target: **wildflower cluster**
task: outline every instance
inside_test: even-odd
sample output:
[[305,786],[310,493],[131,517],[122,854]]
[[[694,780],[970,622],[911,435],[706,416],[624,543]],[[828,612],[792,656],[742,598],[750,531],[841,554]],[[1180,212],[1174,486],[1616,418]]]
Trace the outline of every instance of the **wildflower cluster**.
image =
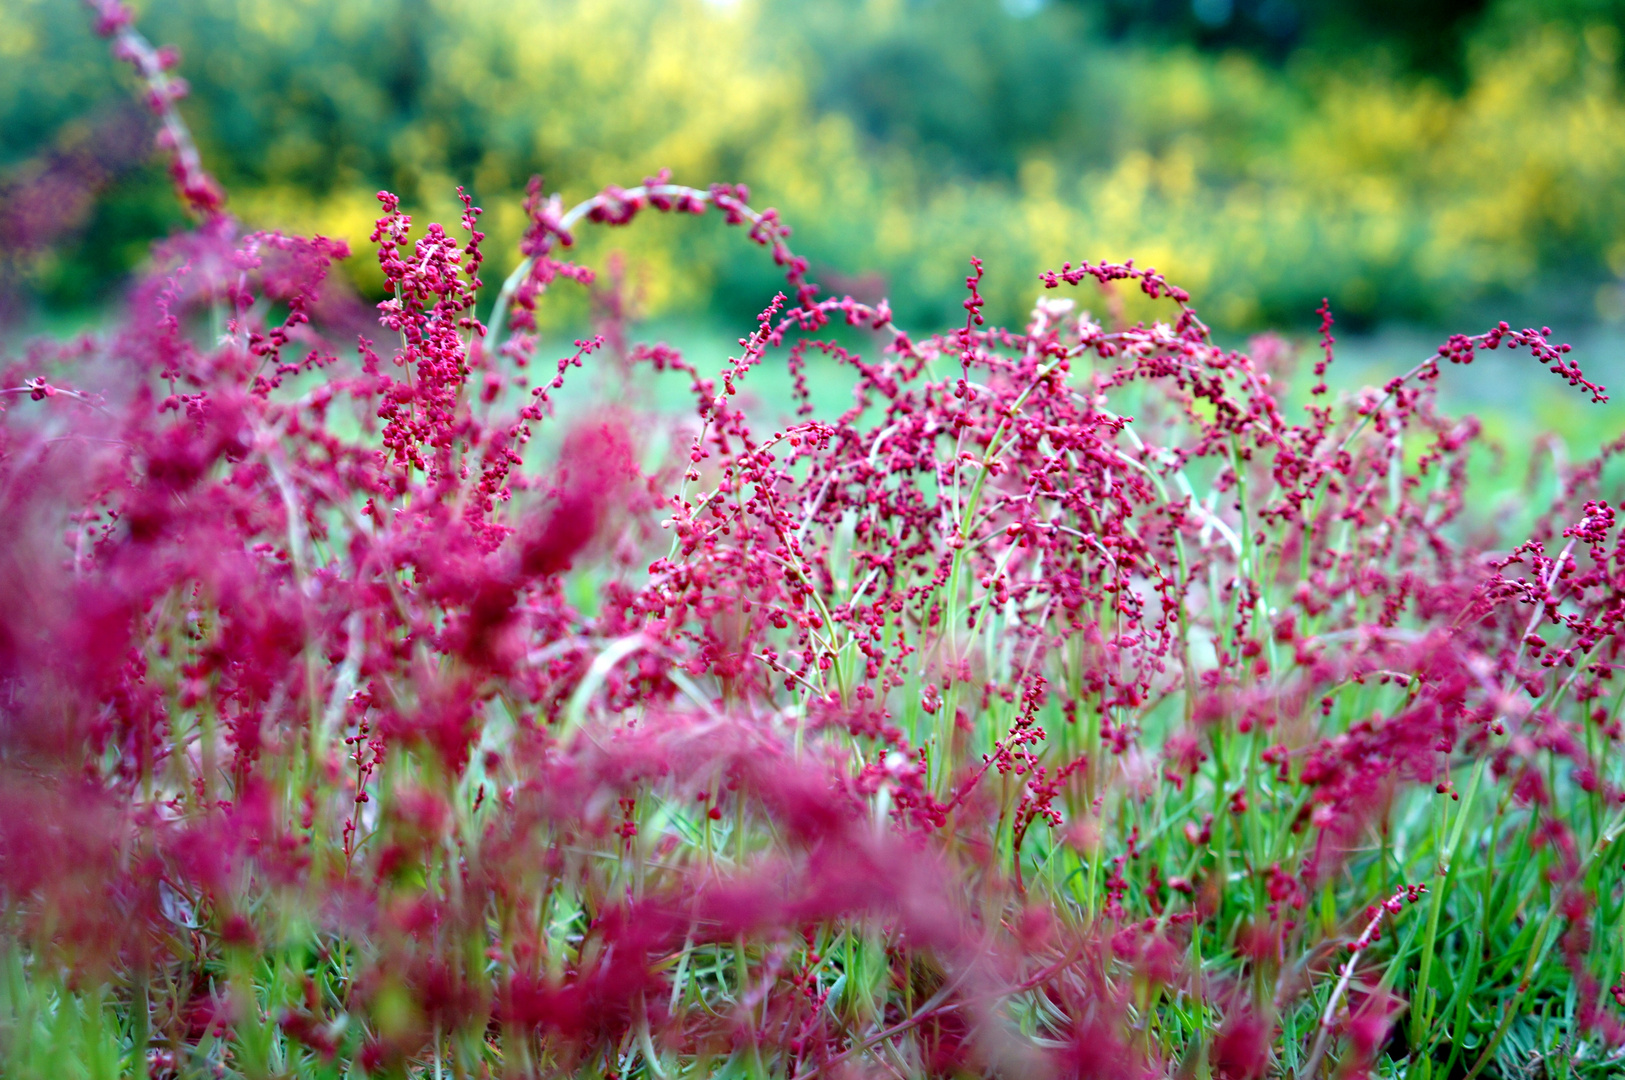
[[[9,360],[0,397],[0,907],[6,923],[3,1052],[9,1075],[50,1075],[64,1046],[151,1076],[394,1075],[712,1075],[1298,1076],[1506,1069],[1530,1038],[1518,1019],[1568,1002],[1567,1060],[1580,1073],[1615,1067],[1619,1042],[1618,858],[1625,813],[1615,672],[1625,611],[1625,543],[1604,490],[1613,448],[1573,476],[1527,542],[1500,552],[1466,511],[1475,424],[1435,408],[1440,361],[1516,346],[1602,400],[1564,350],[1533,329],[1459,337],[1383,388],[1333,402],[1322,379],[1334,353],[1328,308],[1312,400],[1295,421],[1284,396],[1290,357],[1270,338],[1243,352],[1217,346],[1182,290],[1133,263],[1065,266],[1019,330],[985,325],[975,262],[962,326],[937,336],[904,334],[885,305],[821,295],[779,221],[738,187],[687,188],[662,175],[569,208],[532,185],[524,260],[481,320],[479,212],[465,193],[460,237],[436,224],[418,234],[388,192],[373,238],[390,294],[376,312],[390,346],[325,282],[342,244],[245,231],[210,202],[197,229],[162,245],[116,332]],[[593,285],[591,272],[556,257],[582,221],[624,227],[644,209],[699,214],[712,208],[748,230],[788,279],[716,378],[666,344],[627,345],[619,401],[554,425],[550,395],[609,341],[629,341],[621,306],[533,386],[537,302],[558,279]],[[1058,291],[1090,281],[1169,304],[1168,321],[1104,325]],[[773,427],[741,395],[754,369],[784,357],[798,386]],[[688,382],[693,414],[673,421],[643,407],[635,388],[677,373]],[[812,373],[852,384],[847,410],[822,416]],[[104,25],[146,56],[120,5],[99,4]],[[173,139],[183,195],[194,169]]]

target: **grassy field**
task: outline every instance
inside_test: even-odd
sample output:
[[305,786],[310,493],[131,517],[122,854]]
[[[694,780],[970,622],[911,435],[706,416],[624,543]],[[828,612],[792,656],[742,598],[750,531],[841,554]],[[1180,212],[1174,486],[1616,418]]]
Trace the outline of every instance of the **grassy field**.
[[[1625,539],[1617,408],[1600,385],[1625,372],[1625,341],[1587,327],[1572,348],[1541,327],[1483,321],[1450,335],[1385,328],[1347,336],[1324,306],[1318,336],[1247,336],[1247,319],[1206,324],[1204,300],[1143,263],[1068,263],[1025,287],[1011,322],[1011,287],[968,256],[932,266],[959,282],[950,319],[813,287],[817,274],[777,214],[733,186],[687,188],[660,177],[569,204],[535,183],[521,202],[486,207],[464,192],[434,224],[380,192],[368,240],[354,244],[253,229],[225,211],[220,188],[179,109],[172,57],[153,49],[119,0],[90,5],[166,135],[184,224],[151,252],[119,305],[41,316],[42,337],[0,358],[0,1071],[9,1078],[1172,1077],[1181,1080],[1403,1076],[1407,1080],[1618,1076],[1625,1069]],[[750,256],[772,281],[737,320],[706,301],[705,246],[670,240],[685,225]],[[701,254],[691,291],[665,293],[605,257]],[[997,225],[1021,207],[991,198],[975,211]]]

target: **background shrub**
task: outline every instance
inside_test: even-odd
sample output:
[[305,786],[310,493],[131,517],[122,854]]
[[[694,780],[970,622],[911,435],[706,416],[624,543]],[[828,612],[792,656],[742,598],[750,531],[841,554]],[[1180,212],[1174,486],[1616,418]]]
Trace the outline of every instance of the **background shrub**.
[[[1535,286],[1570,319],[1614,315],[1622,261],[1620,11],[1607,4],[1322,5],[1299,2],[965,4],[637,2],[373,0],[342,4],[177,0],[148,11],[153,32],[188,57],[189,115],[244,221],[363,240],[379,186],[443,218],[455,177],[489,206],[494,255],[505,271],[523,220],[513,211],[531,174],[580,199],[609,181],[671,167],[678,176],[725,176],[745,182],[799,223],[798,245],[817,266],[842,276],[879,273],[899,313],[928,324],[957,311],[958,263],[967,248],[987,257],[989,309],[1005,322],[1024,318],[1030,276],[1080,250],[1151,262],[1205,295],[1210,319],[1226,330],[1302,324],[1327,294],[1351,322],[1446,319],[1485,299],[1522,295]],[[10,185],[21,185],[83,138],[69,122],[124,99],[69,3],[20,0],[0,15],[7,56],[0,87]],[[49,254],[11,257],[27,294],[54,306],[99,302],[149,238],[175,224],[150,173],[127,161],[87,181],[94,206],[72,220],[80,242]],[[709,304],[715,313],[744,318],[771,278],[711,231],[658,227],[618,241],[647,273],[644,302],[654,315]],[[382,285],[366,259],[345,269],[370,294]],[[585,311],[567,304],[555,318],[579,324]]]

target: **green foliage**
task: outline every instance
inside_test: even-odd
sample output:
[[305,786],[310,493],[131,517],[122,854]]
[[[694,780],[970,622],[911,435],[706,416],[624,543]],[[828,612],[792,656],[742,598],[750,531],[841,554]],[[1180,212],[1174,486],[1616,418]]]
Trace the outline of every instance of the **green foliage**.
[[[743,180],[799,224],[798,244],[839,288],[842,271],[879,270],[901,316],[918,325],[953,316],[965,256],[988,260],[990,313],[1011,320],[1026,310],[1035,273],[1068,260],[1139,255],[1204,294],[1219,326],[1301,325],[1326,294],[1347,321],[1431,320],[1555,276],[1589,293],[1625,269],[1625,111],[1619,87],[1621,5],[1583,0],[1479,5],[1301,4],[1282,47],[1249,38],[1270,5],[1236,4],[1223,33],[1195,24],[1190,4],[1051,3],[1022,18],[994,0],[960,3],[649,0],[353,0],[174,0],[142,12],[155,40],[178,43],[195,93],[185,110],[239,214],[256,223],[365,239],[376,189],[389,186],[421,211],[447,217],[446,193],[462,181],[490,208],[513,206],[531,173],[573,196],[671,167],[679,180]],[[47,151],[66,123],[121,95],[76,5],[58,0],[17,0],[0,11],[0,160],[12,168]],[[755,310],[772,277],[710,233],[655,227],[629,253],[653,314],[707,299],[730,318]],[[128,262],[89,257],[108,243],[110,215],[99,216],[78,251],[32,273],[35,293],[54,306],[101,299]],[[493,249],[510,250],[521,224],[516,212],[492,213]],[[163,198],[144,180],[110,188],[129,221],[132,201]],[[361,259],[351,272],[365,292],[379,287]],[[150,236],[168,219],[148,210]]]

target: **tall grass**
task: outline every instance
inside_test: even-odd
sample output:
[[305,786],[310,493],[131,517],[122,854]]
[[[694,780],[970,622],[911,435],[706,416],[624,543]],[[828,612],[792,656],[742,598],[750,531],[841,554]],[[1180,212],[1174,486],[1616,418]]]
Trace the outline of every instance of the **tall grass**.
[[[1268,339],[1250,355],[1218,348],[1181,287],[1132,262],[1066,264],[1019,329],[987,326],[975,259],[958,328],[932,336],[905,333],[885,305],[822,295],[777,217],[735,186],[684,187],[663,174],[570,208],[532,185],[520,262],[480,320],[481,213],[464,194],[460,227],[417,229],[388,192],[372,238],[390,295],[373,319],[329,285],[341,243],[244,231],[226,215],[174,112],[175,84],[117,0],[98,0],[101,26],[148,82],[196,228],[161,245],[119,328],[103,337],[38,345],[4,373],[0,433],[0,917],[0,1056],[8,1076],[1152,1076],[1606,1076],[1620,1069],[1622,784],[1616,671],[1625,576],[1608,450],[1571,474],[1529,536],[1505,537],[1476,512],[1468,462],[1478,425],[1436,409],[1434,387],[1485,350],[1520,349],[1596,402],[1606,396],[1541,329],[1457,335],[1380,388],[1332,398],[1333,315],[1307,373]],[[619,296],[564,256],[584,227],[625,227],[651,213],[724,215],[788,280],[720,372],[630,333]],[[599,288],[599,329],[554,363],[540,360],[535,310],[555,287]],[[773,429],[738,404],[755,368],[785,363],[796,387]],[[618,390],[594,408],[555,418],[551,396],[588,364],[613,372]],[[1078,310],[1074,289],[1135,290],[1164,317],[1130,324]],[[851,407],[823,416],[808,381],[816,357],[851,374]],[[696,406],[677,419],[647,407],[657,379],[686,381]],[[1303,375],[1310,404],[1289,416],[1283,389]]]

